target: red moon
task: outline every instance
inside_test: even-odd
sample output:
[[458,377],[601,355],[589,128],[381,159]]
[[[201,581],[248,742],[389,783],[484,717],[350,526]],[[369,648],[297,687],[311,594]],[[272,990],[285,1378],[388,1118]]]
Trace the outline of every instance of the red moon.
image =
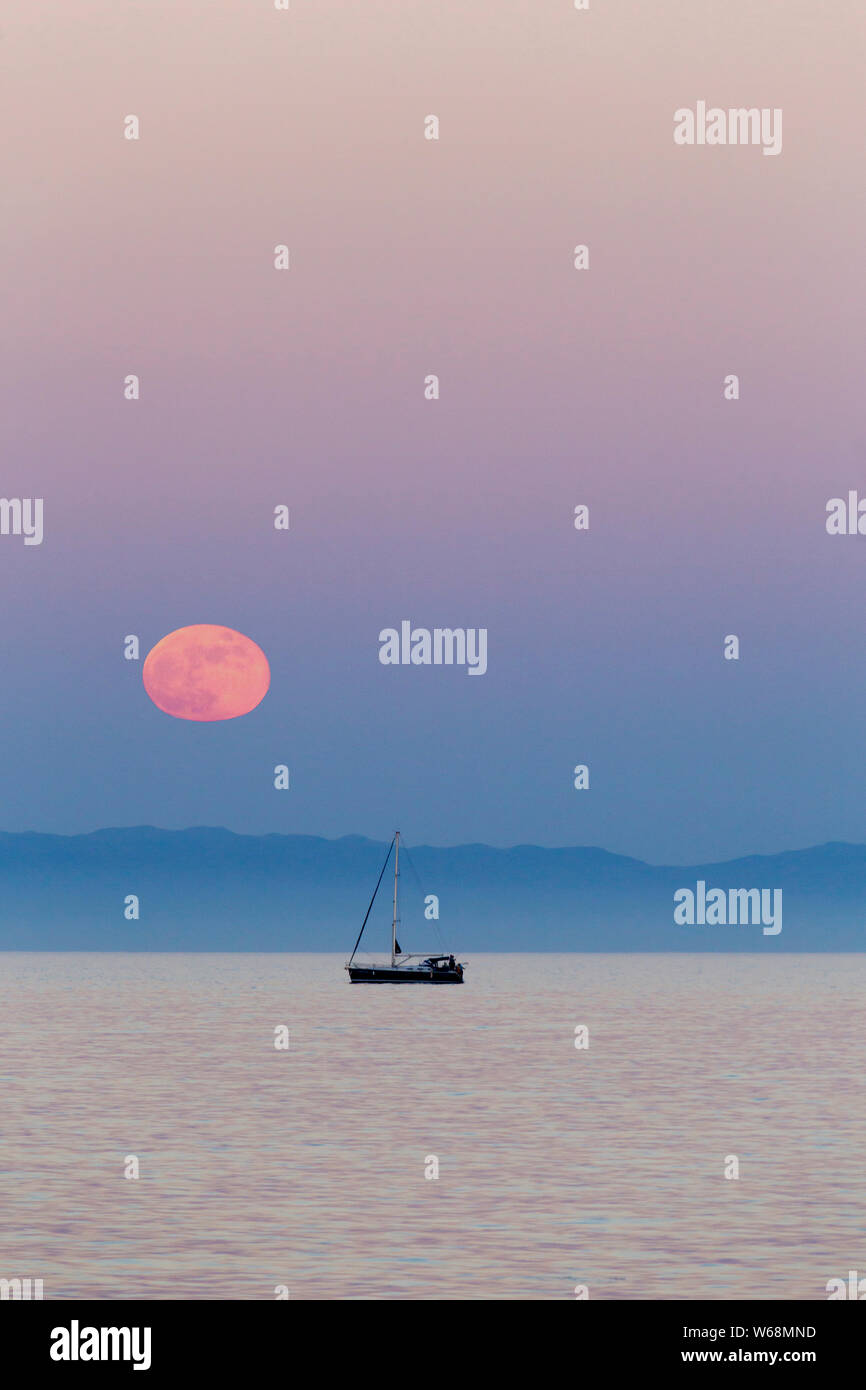
[[177,629],[161,639],[149,652],[144,663],[142,677],[146,693],[159,709],[176,718],[197,721],[220,721],[239,717],[252,711],[264,698],[270,683],[270,668],[264,653],[255,642],[238,631],[218,625],[198,624]]

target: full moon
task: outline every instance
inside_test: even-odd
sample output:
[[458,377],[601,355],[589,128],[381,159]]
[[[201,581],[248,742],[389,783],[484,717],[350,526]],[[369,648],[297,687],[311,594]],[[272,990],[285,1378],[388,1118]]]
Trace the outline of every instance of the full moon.
[[270,687],[270,668],[264,653],[255,642],[238,631],[218,625],[198,624],[177,629],[164,637],[150,650],[144,662],[142,677],[146,693],[159,709],[176,718],[197,721],[221,721],[245,715],[259,705]]

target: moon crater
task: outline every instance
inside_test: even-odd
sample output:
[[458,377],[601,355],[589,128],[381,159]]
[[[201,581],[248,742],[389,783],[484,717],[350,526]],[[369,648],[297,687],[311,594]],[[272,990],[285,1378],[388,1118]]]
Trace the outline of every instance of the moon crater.
[[237,718],[250,712],[262,701],[270,686],[270,668],[264,653],[256,643],[238,631],[218,625],[198,624],[177,629],[164,637],[149,651],[144,663],[142,677],[146,693],[159,709],[176,718],[197,721],[217,721]]

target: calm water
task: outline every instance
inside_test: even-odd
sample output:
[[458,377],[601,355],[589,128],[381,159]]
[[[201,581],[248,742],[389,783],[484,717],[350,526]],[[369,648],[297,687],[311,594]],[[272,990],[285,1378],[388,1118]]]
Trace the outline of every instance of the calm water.
[[[0,1277],[43,1277],[46,1298],[273,1298],[275,1285],[288,1285],[291,1298],[573,1298],[575,1284],[588,1284],[591,1298],[824,1298],[828,1278],[866,1267],[863,1027],[866,956],[471,956],[463,988],[352,987],[337,956],[0,954]],[[274,1050],[274,1028],[290,1027],[290,1050]],[[576,1024],[590,1027],[589,1050],[574,1049]],[[728,1154],[740,1157],[740,1180],[722,1176]],[[140,1180],[123,1177],[124,1157],[140,1159]],[[439,1180],[424,1178],[426,1156],[439,1156]]]

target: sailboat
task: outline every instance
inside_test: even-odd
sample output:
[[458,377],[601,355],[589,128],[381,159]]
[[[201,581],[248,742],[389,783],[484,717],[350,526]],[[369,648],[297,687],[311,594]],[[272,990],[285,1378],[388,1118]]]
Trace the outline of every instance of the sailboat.
[[[423,956],[418,953],[403,953],[397,939],[400,832],[396,831],[388,850],[379,878],[351,955],[345,966],[351,983],[385,983],[454,984],[463,983],[463,964],[456,961],[453,954]],[[379,963],[367,965],[354,965],[354,959],[378,893],[392,850],[394,854],[393,906],[390,963]]]

